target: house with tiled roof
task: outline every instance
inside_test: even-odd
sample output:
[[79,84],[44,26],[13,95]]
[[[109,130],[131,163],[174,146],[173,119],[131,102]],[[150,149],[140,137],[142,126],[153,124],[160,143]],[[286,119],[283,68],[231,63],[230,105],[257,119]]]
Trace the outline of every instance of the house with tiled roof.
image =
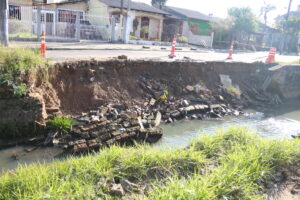
[[[170,14],[165,18],[164,27],[164,33],[171,29],[170,27],[178,27],[177,33],[181,35],[185,36],[190,44],[200,45],[207,47],[211,47],[213,39],[213,33],[211,27],[210,22],[214,20],[213,16],[206,15],[197,11],[187,9],[168,6],[164,6],[160,8]],[[169,40],[171,38],[165,38]]]
[[53,4],[48,1],[46,7],[47,9],[56,10],[58,16],[53,18],[58,18],[58,23],[62,21],[66,21],[64,16],[71,16],[75,21],[77,11],[83,12],[81,20],[86,21],[86,23],[98,26],[107,27],[107,35],[109,35],[111,30],[112,20],[114,19],[114,24],[115,28],[114,32],[116,40],[123,40],[123,34],[125,22],[125,16],[129,15],[130,23],[130,31],[131,35],[138,39],[153,40],[160,40],[162,34],[163,28],[163,24],[164,16],[168,14],[164,11],[144,3],[139,2],[131,1],[130,6],[130,13],[128,13],[128,0],[124,0],[123,7],[122,10],[121,0],[57,0]]
[[[132,35],[138,39],[153,40],[161,40],[161,36],[162,36],[164,16],[168,14],[168,13],[155,7],[149,5],[144,3],[139,2],[131,1],[130,6],[131,10],[130,13],[127,13],[128,4],[128,0],[124,0],[123,9],[123,15],[130,15],[131,24],[130,31]],[[121,15],[121,0],[99,0],[103,3],[108,6],[108,12],[110,17],[114,16],[117,20],[117,22],[122,23],[123,19],[120,19]]]

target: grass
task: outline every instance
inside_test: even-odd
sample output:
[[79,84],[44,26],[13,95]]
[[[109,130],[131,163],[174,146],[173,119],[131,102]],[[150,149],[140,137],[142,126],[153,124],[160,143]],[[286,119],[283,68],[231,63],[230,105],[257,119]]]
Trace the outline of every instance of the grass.
[[239,98],[241,97],[241,93],[242,93],[239,88],[233,86],[228,88],[227,87],[227,91],[236,97]]
[[188,43],[188,38],[184,36],[180,36],[178,37],[177,38],[177,42],[180,43],[186,43],[184,44]]
[[300,156],[299,148],[300,142],[296,140],[269,140],[252,133],[243,128],[230,128],[232,129],[219,131],[213,135],[205,135],[192,142],[188,148],[176,150],[156,150],[148,146],[139,146],[126,148],[115,146],[103,150],[99,153],[80,157],[73,157],[66,160],[47,164],[36,164],[29,166],[21,166],[16,171],[4,173],[0,178],[0,199],[104,199],[120,199],[109,194],[109,185],[113,179],[125,178],[139,184],[148,186],[142,194],[134,193],[127,193],[125,199],[144,199],[163,200],[167,199],[182,200],[205,199],[209,200],[226,199],[264,199],[264,183],[272,181],[274,173],[289,169],[288,166],[295,165],[299,162]]
[[39,67],[43,67],[46,66],[46,62],[41,56],[38,51],[32,50],[34,49],[24,48],[19,48],[15,47],[15,48],[0,47],[0,69],[2,72],[13,73],[21,71],[19,70],[24,70],[31,71]]
[[0,98],[22,97],[22,96],[26,95],[27,87],[26,82],[34,82],[38,72],[40,75],[43,74],[41,69],[45,68],[48,65],[46,60],[42,58],[38,51],[26,48],[9,48],[0,46]]
[[74,122],[71,118],[66,117],[62,116],[64,117],[55,117],[47,122],[47,128],[51,131],[57,131],[61,134],[68,134],[71,129]]
[[295,64],[300,64],[300,60],[294,60],[296,61],[284,62],[282,61],[278,61],[278,63],[283,65],[284,63],[284,65]]
[[33,39],[37,39],[37,35],[30,33],[24,32],[21,32],[17,33],[9,34],[9,37],[12,38],[20,38]]

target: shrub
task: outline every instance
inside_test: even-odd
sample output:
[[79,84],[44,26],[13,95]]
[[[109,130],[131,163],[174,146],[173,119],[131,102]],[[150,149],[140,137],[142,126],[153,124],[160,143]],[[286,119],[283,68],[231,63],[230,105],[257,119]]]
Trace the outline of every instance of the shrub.
[[27,91],[26,80],[24,80],[26,76],[29,78],[36,73],[37,69],[43,68],[47,66],[47,61],[41,57],[38,51],[26,48],[10,48],[0,47],[0,98],[21,97],[25,95]]
[[26,95],[28,89],[26,85],[25,84],[21,84],[19,85],[15,85],[13,88],[13,96],[18,98]]
[[46,61],[42,58],[38,52],[31,49],[25,48],[10,48],[0,47],[0,71],[6,73],[18,73],[23,70],[31,71],[37,68],[38,67],[42,67],[46,66]]
[[142,26],[141,28],[141,32],[142,38],[147,39],[149,34],[149,27],[147,26]]
[[55,118],[47,122],[47,128],[51,131],[57,131],[62,134],[66,134],[69,133],[72,127],[74,121],[71,119],[67,117],[55,117]]
[[232,86],[232,87],[227,88],[227,91],[238,98],[240,98],[241,94],[241,92],[239,88],[235,87]]
[[177,38],[177,42],[182,43],[188,43],[188,41],[187,37],[183,36],[181,36]]
[[138,39],[134,36],[132,35],[131,34],[129,39],[132,40],[136,40]]

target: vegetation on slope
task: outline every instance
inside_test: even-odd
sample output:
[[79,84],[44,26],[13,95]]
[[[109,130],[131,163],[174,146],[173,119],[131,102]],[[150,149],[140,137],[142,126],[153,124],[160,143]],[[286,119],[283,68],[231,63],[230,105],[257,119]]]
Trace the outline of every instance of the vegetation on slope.
[[61,134],[65,134],[69,133],[72,128],[72,126],[74,122],[71,118],[62,116],[63,117],[55,117],[47,122],[47,127],[50,131],[59,132]]
[[46,60],[42,58],[38,52],[31,49],[25,48],[14,48],[0,47],[0,99],[2,98],[21,97],[25,95],[27,91],[28,87],[27,82],[37,77],[34,77],[38,70],[47,66]]
[[183,199],[194,200],[205,199],[209,200],[218,199],[262,199],[264,195],[266,184],[274,179],[274,174],[286,170],[300,161],[299,140],[270,140],[251,133],[245,128],[232,128],[228,130],[220,131],[213,135],[205,135],[192,142],[190,146],[184,149],[162,150],[152,148],[148,146],[141,146],[125,148],[116,146],[102,150],[100,153],[85,156],[78,158],[73,157],[63,161],[54,162],[50,164],[36,164],[28,167],[24,165],[13,172],[7,172],[0,177],[0,199],[104,199],[120,199],[120,197],[112,195],[110,186],[124,179],[128,180],[140,186],[137,191],[127,192],[122,199],[174,199],[179,200]]

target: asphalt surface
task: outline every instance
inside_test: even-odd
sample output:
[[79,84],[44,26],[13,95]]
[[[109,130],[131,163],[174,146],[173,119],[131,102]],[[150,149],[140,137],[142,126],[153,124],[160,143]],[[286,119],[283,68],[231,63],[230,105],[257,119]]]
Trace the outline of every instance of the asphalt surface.
[[[217,52],[211,51],[183,51],[185,52],[177,51],[176,53],[176,57],[172,59],[168,58],[170,52],[165,50],[160,51],[142,50],[108,50],[102,49],[104,50],[47,50],[47,58],[56,61],[74,60],[83,59],[90,59],[94,58],[97,59],[104,60],[116,57],[120,55],[127,55],[128,59],[137,60],[159,60],[164,61],[185,60],[189,59],[197,61],[227,61],[228,53]],[[265,61],[268,55],[268,52],[257,52],[253,53],[234,53],[232,61],[237,62],[245,62],[249,63],[261,61]],[[276,55],[276,61],[285,62],[293,62],[299,60],[299,56],[290,56]]]
[[[176,56],[173,60],[168,58],[171,47],[169,46],[142,45],[124,44],[99,43],[91,42],[74,42],[76,43],[47,42],[47,57],[55,61],[59,61],[79,59],[89,59],[93,58],[102,60],[106,60],[121,55],[126,55],[130,59],[155,60],[170,61],[191,59],[197,61],[223,61],[244,62],[248,62],[248,63],[260,61],[264,62],[268,56],[268,52],[248,52],[244,53],[234,50],[233,60],[225,60],[228,56],[228,50],[213,50],[205,49],[193,46],[187,46],[177,47]],[[288,63],[293,62],[299,63],[299,56],[283,56],[276,54],[276,61]],[[11,42],[11,46],[18,46],[34,48],[40,48],[40,42]]]

